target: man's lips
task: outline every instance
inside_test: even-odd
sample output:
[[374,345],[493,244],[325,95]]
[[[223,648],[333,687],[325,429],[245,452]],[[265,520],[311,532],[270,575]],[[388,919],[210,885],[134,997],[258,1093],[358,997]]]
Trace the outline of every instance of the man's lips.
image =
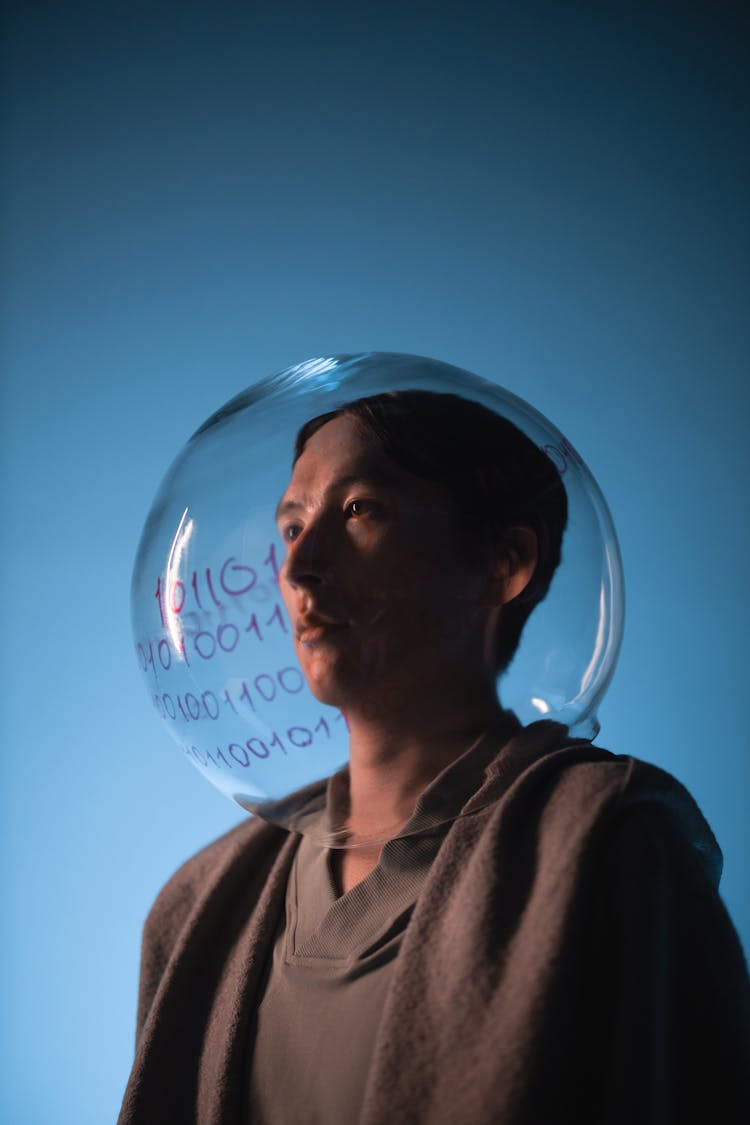
[[335,632],[348,628],[348,623],[329,618],[319,614],[308,614],[298,620],[295,627],[296,640],[303,645],[309,645],[321,640]]

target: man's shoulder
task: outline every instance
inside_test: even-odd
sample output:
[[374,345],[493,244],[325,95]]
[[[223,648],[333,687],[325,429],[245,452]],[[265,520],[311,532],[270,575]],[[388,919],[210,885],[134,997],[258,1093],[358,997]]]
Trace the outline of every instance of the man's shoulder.
[[536,804],[542,825],[554,828],[552,838],[572,838],[585,835],[590,839],[604,831],[611,836],[624,831],[633,833],[639,825],[656,841],[686,846],[697,855],[717,884],[721,870],[721,852],[712,831],[696,801],[685,785],[665,769],[632,755],[615,754],[588,741],[566,737],[564,731],[536,730],[530,727],[525,735],[538,750],[516,782],[520,789],[533,788],[536,792]]
[[190,915],[198,902],[210,896],[214,888],[235,878],[242,880],[242,873],[255,863],[260,864],[275,856],[288,834],[255,817],[249,817],[200,849],[181,864],[160,890],[149,912],[144,933],[156,931],[164,935],[165,930],[175,935]]
[[237,917],[252,910],[261,897],[266,880],[290,839],[290,834],[255,817],[251,817],[232,828],[194,854],[179,867],[159,892],[146,918],[142,935],[141,968],[137,1032],[141,1035],[162,983],[177,966],[190,963],[192,957],[204,958],[206,949],[218,947],[233,930]]
[[623,804],[660,803],[674,807],[695,806],[695,801],[684,785],[666,770],[643,759],[627,754],[617,754],[594,744],[591,740],[572,737],[564,726],[549,721],[540,721],[522,729],[501,753],[498,760],[501,764],[506,750],[518,756],[520,768],[516,768],[518,782],[524,783],[535,778],[550,788],[580,794],[582,799],[599,795],[620,800]]
[[205,874],[224,862],[226,858],[252,843],[258,832],[259,823],[257,818],[249,816],[199,849],[180,865],[165,885],[165,888],[201,881]]

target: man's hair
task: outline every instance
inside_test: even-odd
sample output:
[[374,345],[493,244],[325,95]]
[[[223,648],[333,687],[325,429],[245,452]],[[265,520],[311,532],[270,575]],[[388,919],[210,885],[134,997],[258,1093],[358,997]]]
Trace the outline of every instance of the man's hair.
[[408,472],[441,485],[452,500],[459,515],[465,538],[464,547],[470,560],[481,564],[508,543],[509,529],[524,525],[535,532],[538,544],[538,562],[526,590],[503,606],[496,641],[496,672],[505,671],[516,651],[526,619],[546,595],[561,556],[561,543],[567,520],[567,497],[557,469],[543,451],[507,419],[484,406],[455,394],[418,390],[402,390],[363,397],[309,420],[298,432],[293,455],[296,463],[310,437],[328,422],[343,415],[354,417],[365,432],[374,436],[389,457]]

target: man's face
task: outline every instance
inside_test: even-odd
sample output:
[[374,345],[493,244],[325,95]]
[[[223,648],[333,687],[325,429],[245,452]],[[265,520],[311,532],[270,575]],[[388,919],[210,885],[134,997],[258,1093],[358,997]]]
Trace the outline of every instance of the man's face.
[[287,550],[280,576],[280,588],[294,628],[296,653],[314,696],[341,709],[366,703],[370,708],[397,705],[416,690],[434,688],[453,668],[461,669],[483,651],[489,611],[483,601],[487,577],[471,566],[461,545],[457,514],[443,489],[404,470],[385,454],[378,441],[346,414],[327,423],[308,440],[278,507],[278,526]]

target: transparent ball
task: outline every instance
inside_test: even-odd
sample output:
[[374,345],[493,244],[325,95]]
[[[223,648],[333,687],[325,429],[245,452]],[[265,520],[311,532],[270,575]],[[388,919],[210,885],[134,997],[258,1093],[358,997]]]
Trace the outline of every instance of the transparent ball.
[[430,359],[391,352],[313,359],[260,381],[227,403],[197,430],[166,473],[147,518],[136,556],[132,585],[132,614],[136,654],[152,704],[187,759],[218,789],[247,810],[286,828],[311,834],[332,847],[353,843],[341,825],[323,824],[319,815],[328,780],[345,769],[348,758],[348,728],[342,712],[318,702],[309,690],[296,657],[289,619],[278,585],[285,549],[275,523],[275,509],[290,480],[295,435],[305,422],[357,398],[386,391],[412,389],[454,393],[478,402],[517,425],[553,462],[567,495],[568,515],[560,563],[547,594],[527,620],[516,655],[498,682],[499,699],[525,725],[544,718],[565,725],[575,737],[594,738],[599,729],[596,711],[615,669],[623,628],[623,584],[620,554],[611,516],[597,483],[570,442],[544,417],[517,396],[464,370]]

